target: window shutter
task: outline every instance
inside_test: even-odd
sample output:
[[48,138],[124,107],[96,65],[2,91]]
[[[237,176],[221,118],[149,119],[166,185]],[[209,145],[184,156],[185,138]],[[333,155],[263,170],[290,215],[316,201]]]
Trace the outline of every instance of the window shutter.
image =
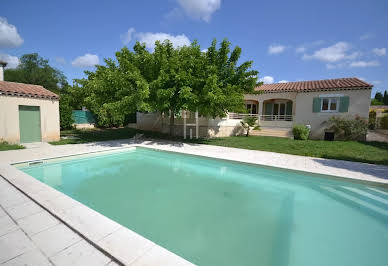
[[349,102],[349,96],[342,96],[344,97],[340,97],[339,113],[340,112],[348,112]]
[[320,112],[321,106],[321,99],[318,97],[314,97],[313,100],[313,112],[315,113]]

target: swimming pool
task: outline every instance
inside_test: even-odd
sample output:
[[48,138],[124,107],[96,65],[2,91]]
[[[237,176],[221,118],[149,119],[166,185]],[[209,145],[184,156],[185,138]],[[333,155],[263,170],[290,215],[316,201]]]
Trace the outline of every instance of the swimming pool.
[[264,167],[142,148],[112,153],[50,160],[38,165],[23,166],[19,169],[173,252],[198,265],[384,265],[388,259],[388,189],[368,186],[307,173]]

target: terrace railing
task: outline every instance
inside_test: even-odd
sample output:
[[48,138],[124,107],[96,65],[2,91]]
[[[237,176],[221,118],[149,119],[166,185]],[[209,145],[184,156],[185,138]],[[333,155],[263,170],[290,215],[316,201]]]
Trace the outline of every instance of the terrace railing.
[[261,115],[255,114],[237,113],[229,113],[229,119],[243,119],[246,117],[255,117],[260,121],[293,121],[293,115]]

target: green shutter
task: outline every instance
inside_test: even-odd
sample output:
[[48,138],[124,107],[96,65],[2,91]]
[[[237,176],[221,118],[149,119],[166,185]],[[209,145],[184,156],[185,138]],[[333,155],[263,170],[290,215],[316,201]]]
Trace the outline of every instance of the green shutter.
[[320,112],[321,108],[321,99],[318,97],[314,97],[313,100],[313,112],[315,113]]
[[339,113],[340,112],[348,112],[349,102],[349,96],[342,96],[344,97],[340,97]]

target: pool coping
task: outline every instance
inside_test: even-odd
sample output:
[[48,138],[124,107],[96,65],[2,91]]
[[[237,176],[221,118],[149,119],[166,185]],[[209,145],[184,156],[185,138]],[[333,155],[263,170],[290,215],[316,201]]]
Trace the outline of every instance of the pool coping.
[[[123,265],[193,265],[193,264],[173,253],[112,220],[64,194],[28,175],[16,168],[15,163],[0,163],[0,175],[15,187],[69,227],[80,235],[91,244],[104,253]],[[388,187],[388,179],[376,178],[356,178],[349,175],[336,175],[332,173],[323,173],[319,171],[312,171],[306,170],[306,165],[297,165],[294,167],[288,167],[287,164],[278,166],[276,163],[258,163],[254,159],[250,160],[247,156],[238,157],[238,154],[227,154],[223,153],[224,149],[220,148],[221,152],[212,151],[205,152],[191,147],[168,145],[157,145],[137,143],[138,144],[130,144],[117,148],[102,148],[97,150],[86,152],[82,152],[47,158],[38,159],[39,161],[53,159],[64,158],[72,156],[85,155],[104,152],[115,152],[121,150],[135,149],[136,147],[198,156],[268,167],[284,169],[333,177],[336,179],[377,186]],[[18,163],[34,162],[38,160],[31,160]]]
[[[57,190],[41,182],[29,175],[16,168],[15,163],[11,164],[0,163],[0,176],[2,177],[17,189],[82,237],[89,243],[121,265],[195,265],[181,257],[149,240],[137,233],[123,226],[100,213],[77,201]],[[105,149],[91,153],[113,151],[134,149],[137,147],[132,146],[121,148]],[[90,154],[89,152],[83,152],[72,155],[79,155]],[[49,158],[39,160],[49,160]]]

